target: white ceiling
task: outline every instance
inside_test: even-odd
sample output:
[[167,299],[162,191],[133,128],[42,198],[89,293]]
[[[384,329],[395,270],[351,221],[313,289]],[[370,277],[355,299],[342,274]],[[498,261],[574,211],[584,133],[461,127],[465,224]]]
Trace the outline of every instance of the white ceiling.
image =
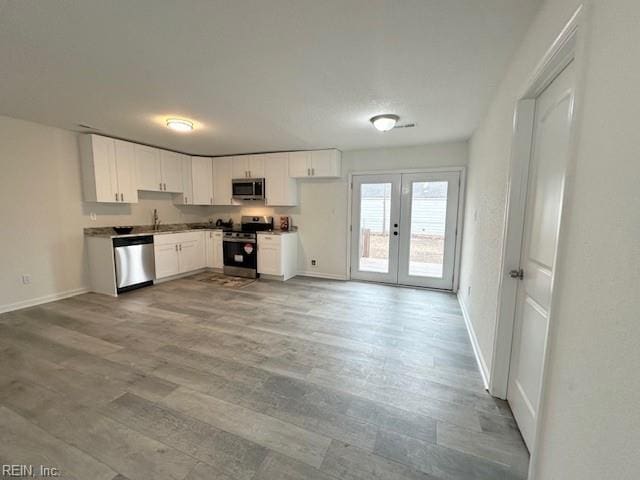
[[[89,124],[106,134],[195,154],[221,154],[330,147],[349,149],[420,144],[468,138],[482,117],[512,55],[537,8],[539,0],[74,0],[0,0],[0,114],[80,131],[78,124]],[[368,122],[369,117],[382,113],[396,113],[403,122],[417,122],[416,128],[377,133]],[[173,133],[161,124],[164,116],[185,116],[199,123],[197,130],[188,135]]]

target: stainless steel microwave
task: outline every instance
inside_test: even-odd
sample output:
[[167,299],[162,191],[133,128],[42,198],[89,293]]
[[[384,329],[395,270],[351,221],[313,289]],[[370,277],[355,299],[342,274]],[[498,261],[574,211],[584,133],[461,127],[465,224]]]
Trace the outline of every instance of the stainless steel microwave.
[[239,200],[264,200],[265,196],[264,185],[264,178],[256,178],[252,179],[232,179],[232,198]]

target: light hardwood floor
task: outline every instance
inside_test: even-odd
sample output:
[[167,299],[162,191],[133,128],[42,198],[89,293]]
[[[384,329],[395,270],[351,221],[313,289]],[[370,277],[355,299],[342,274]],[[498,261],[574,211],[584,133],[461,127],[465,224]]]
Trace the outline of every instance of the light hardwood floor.
[[295,278],[285,283],[260,281],[240,289],[221,288],[199,280],[198,275],[127,293],[116,299],[96,294],[87,294],[0,316],[0,460],[4,464],[42,464],[60,468],[63,478],[92,479],[359,480],[476,479],[489,480],[526,479],[528,456],[507,404],[490,397],[483,388],[455,295],[362,283]]

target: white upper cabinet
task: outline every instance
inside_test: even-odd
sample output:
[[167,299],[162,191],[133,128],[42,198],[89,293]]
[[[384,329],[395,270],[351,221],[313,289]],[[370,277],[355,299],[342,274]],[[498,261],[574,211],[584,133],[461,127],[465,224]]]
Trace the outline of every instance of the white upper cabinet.
[[[106,137],[91,134],[80,137],[80,145],[82,161],[83,186],[84,201],[118,203],[134,203],[138,201],[135,186],[135,174],[131,152],[133,145]],[[119,142],[119,146],[116,150],[116,142]]]
[[264,178],[265,174],[265,170],[264,161],[265,155],[244,155],[233,157],[233,166],[232,173],[234,179],[247,178]]
[[249,178],[249,155],[245,155],[241,156],[236,156],[232,157],[232,178],[235,179],[245,178]]
[[136,178],[135,149],[135,144],[120,140],[114,140],[115,151],[116,169],[117,182],[119,197],[120,201],[126,203],[138,203],[138,194]]
[[249,178],[265,178],[265,159],[269,156],[264,154],[262,155],[249,155]]
[[135,147],[136,172],[137,176],[137,186],[138,190],[157,191],[163,191],[162,186],[162,179],[160,157],[160,151],[155,148],[143,145],[136,144]]
[[192,160],[190,156],[186,155],[180,155],[181,170],[182,178],[182,193],[174,196],[174,204],[188,205],[193,204],[193,189],[192,166]]
[[161,150],[160,153],[161,177],[162,190],[170,192],[182,192],[183,190],[182,169],[181,154],[173,152]]
[[232,186],[234,157],[218,157],[212,159],[213,183],[213,201],[214,205],[232,205]]
[[334,149],[322,150],[294,152],[289,152],[289,175],[293,178],[306,178],[310,177],[317,178],[336,178],[341,176],[341,151]]
[[289,176],[289,153],[276,153],[264,155],[265,183],[265,206],[297,206],[298,198],[297,182]]
[[289,176],[293,178],[302,178],[311,176],[311,151],[298,151],[296,152],[289,152]]
[[192,172],[193,194],[193,204],[198,205],[213,205],[213,183],[212,160],[210,157],[192,157]]

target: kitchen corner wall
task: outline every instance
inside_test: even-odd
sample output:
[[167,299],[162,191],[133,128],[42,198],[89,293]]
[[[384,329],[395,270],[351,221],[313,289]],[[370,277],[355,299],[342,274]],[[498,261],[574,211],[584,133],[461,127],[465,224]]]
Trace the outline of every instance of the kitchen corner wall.
[[[158,209],[161,220],[166,223],[207,220],[208,207],[174,206],[168,193],[140,192],[140,203],[131,205],[115,205],[88,203],[82,201],[80,160],[76,133],[7,117],[0,117],[0,311],[16,308],[30,303],[58,297],[81,291],[87,287],[87,278],[85,265],[83,227],[136,224],[150,224],[154,207]],[[22,275],[31,275],[31,284],[22,284]],[[90,220],[91,212],[96,213],[97,221]]]
[[[287,208],[270,208],[248,205],[237,207],[174,206],[170,194],[157,192],[140,192],[139,204],[121,205],[87,203],[82,200],[80,160],[76,133],[16,119],[0,116],[0,229],[0,312],[82,291],[88,287],[83,231],[84,227],[137,224],[151,224],[152,210],[157,207],[162,223],[190,222],[232,218],[238,223],[242,215],[262,214],[275,216],[290,215],[299,230],[298,272],[330,278],[345,279],[348,271],[347,258],[348,174],[367,171],[395,170],[467,165],[467,141],[435,145],[350,151],[343,153],[342,179],[308,179],[299,181],[299,206]],[[31,275],[31,284],[22,283],[22,275]],[[317,266],[311,267],[311,259],[316,259]],[[96,220],[91,220],[91,212],[96,214]]]
[[[468,156],[468,146],[466,141],[396,148],[385,148],[347,151],[342,154],[342,177],[338,179],[307,179],[299,180],[299,207],[275,208],[252,206],[250,202],[241,207],[213,207],[211,218],[233,218],[234,222],[239,222],[242,215],[273,215],[275,223],[282,214],[292,216],[293,224],[299,228],[298,271],[304,274],[337,279],[346,279],[348,271],[347,243],[348,239],[348,179],[349,173],[436,168],[441,167],[466,166]],[[316,267],[311,265],[311,260],[316,260]]]

